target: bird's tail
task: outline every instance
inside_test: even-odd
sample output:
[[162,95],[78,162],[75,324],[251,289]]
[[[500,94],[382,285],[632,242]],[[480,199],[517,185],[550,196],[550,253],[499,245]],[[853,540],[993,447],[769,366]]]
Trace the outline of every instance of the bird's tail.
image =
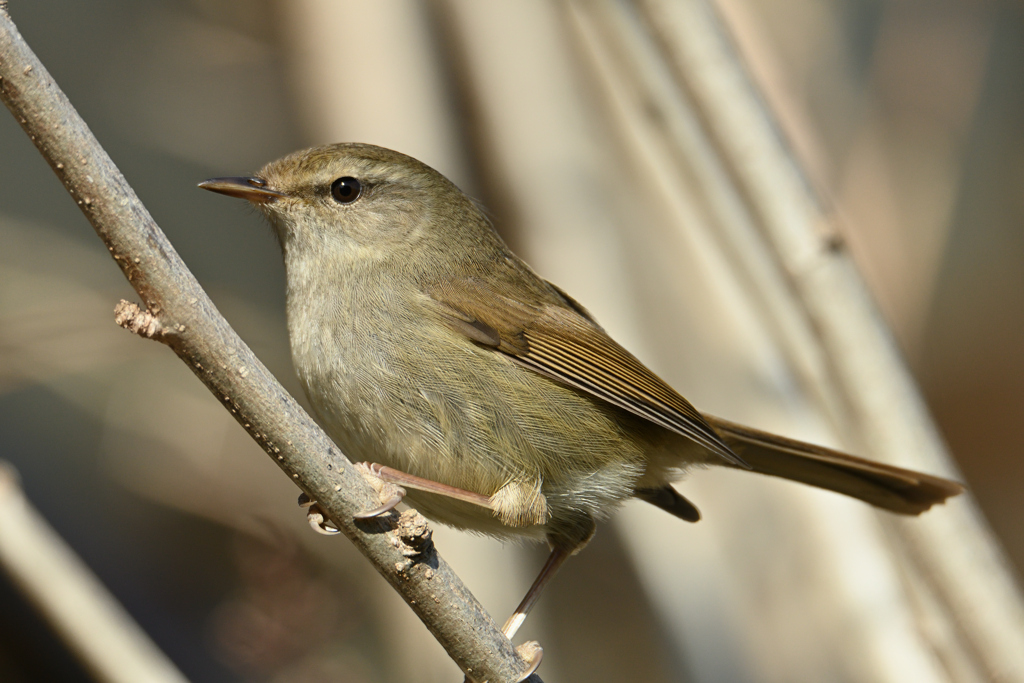
[[705,415],[707,419],[727,444],[757,472],[779,477],[848,495],[880,508],[905,515],[919,515],[934,505],[962,492],[964,488],[961,484],[945,479],[859,458],[821,447],[785,438]]

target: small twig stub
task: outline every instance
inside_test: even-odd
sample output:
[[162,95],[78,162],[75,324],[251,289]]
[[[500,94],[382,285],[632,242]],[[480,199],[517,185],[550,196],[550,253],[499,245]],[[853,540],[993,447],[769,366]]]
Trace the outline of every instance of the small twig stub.
[[141,336],[152,339],[163,333],[163,326],[155,315],[143,309],[137,304],[122,299],[115,308],[115,322],[122,327]]

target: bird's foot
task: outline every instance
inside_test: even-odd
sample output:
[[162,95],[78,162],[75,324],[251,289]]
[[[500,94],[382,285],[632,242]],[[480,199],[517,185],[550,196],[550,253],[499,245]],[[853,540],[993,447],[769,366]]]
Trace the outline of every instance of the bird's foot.
[[313,500],[304,492],[299,495],[298,502],[299,506],[307,509],[307,520],[312,529],[318,533],[325,535],[334,535],[340,532],[333,524],[329,525],[325,514],[316,501]]
[[[537,641],[528,641],[515,648],[516,652],[527,664],[526,670],[516,679],[516,683],[521,683],[529,678],[540,666],[543,656],[543,649]],[[464,678],[463,683],[478,683],[467,674]]]
[[376,491],[382,504],[377,508],[355,515],[355,519],[362,520],[374,518],[384,514],[392,510],[402,501],[406,494],[405,489],[387,479],[386,472],[391,469],[375,463],[360,462],[356,464],[356,468],[362,473],[367,481]]
[[524,673],[517,679],[516,683],[521,683],[530,677],[539,667],[543,658],[543,649],[537,641],[529,641],[517,646],[516,651],[523,660],[527,662],[528,666]]

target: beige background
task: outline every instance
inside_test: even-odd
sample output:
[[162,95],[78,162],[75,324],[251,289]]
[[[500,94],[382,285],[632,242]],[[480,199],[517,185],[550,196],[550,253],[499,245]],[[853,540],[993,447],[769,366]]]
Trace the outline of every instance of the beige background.
[[[293,393],[300,393],[291,371],[283,320],[283,275],[275,241],[256,215],[236,202],[194,190],[204,177],[246,173],[300,146],[343,140],[374,142],[412,154],[441,170],[489,207],[499,230],[524,258],[590,308],[612,333],[694,401],[711,412],[828,444],[832,438],[717,252],[672,189],[645,182],[628,139],[618,134],[569,4],[539,2],[354,2],[334,0],[15,2],[10,9],[19,26],[232,324]],[[0,456],[19,468],[27,494],[192,680],[456,680],[454,669],[409,611],[344,543],[305,532],[293,488],[170,353],[116,328],[112,305],[132,293],[55,179],[10,117],[0,119]],[[1019,434],[1024,414],[1024,17],[1017,3],[892,3],[827,0],[728,0],[722,8],[815,182],[843,214],[844,236],[911,366],[968,483],[1018,568],[1024,565]],[[873,546],[878,519],[855,502],[737,473],[706,471],[684,485],[706,517],[693,528],[638,505],[628,505],[553,585],[522,634],[544,642],[547,681],[638,680],[667,681],[923,680],[899,672],[923,671],[892,604],[899,584],[879,557],[844,549]],[[499,620],[512,609],[542,561],[543,549],[506,546],[439,528],[439,549]],[[0,585],[0,680],[86,680],[9,585]]]

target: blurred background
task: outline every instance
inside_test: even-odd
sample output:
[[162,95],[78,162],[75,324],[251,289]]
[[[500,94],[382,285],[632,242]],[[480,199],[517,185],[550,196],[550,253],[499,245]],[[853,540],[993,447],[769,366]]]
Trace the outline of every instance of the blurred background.
[[[246,174],[299,147],[345,140],[379,144],[411,154],[440,170],[488,207],[498,230],[522,257],[589,308],[608,330],[704,410],[799,438],[837,443],[707,237],[644,179],[595,63],[589,3],[519,1],[132,0],[11,0],[10,15],[230,322],[288,389],[303,401],[290,362],[284,322],[283,264],[270,231],[244,203],[196,190],[205,177]],[[117,300],[135,296],[80,213],[11,116],[0,119],[0,456],[18,468],[26,495],[192,681],[456,681],[458,671],[408,609],[345,541],[312,535],[294,501],[298,492],[169,350],[118,329],[111,314]],[[1009,1],[721,0],[719,8],[815,183],[843,216],[843,236],[887,320],[970,487],[1018,572],[1024,565],[1024,467],[1019,438],[1024,411],[1024,5]],[[855,502],[738,472],[694,473],[681,487],[705,513],[695,527],[632,503],[599,530],[593,544],[565,567],[521,632],[545,645],[544,680],[746,681],[883,680],[870,662],[851,661],[846,635],[862,633],[843,607],[857,592],[853,569],[822,561],[816,549],[875,532],[875,515]],[[546,549],[517,547],[437,528],[437,547],[499,622],[513,609],[543,561]],[[0,681],[90,680],[11,585],[0,576]],[[621,16],[630,17],[629,3],[609,2]]]

